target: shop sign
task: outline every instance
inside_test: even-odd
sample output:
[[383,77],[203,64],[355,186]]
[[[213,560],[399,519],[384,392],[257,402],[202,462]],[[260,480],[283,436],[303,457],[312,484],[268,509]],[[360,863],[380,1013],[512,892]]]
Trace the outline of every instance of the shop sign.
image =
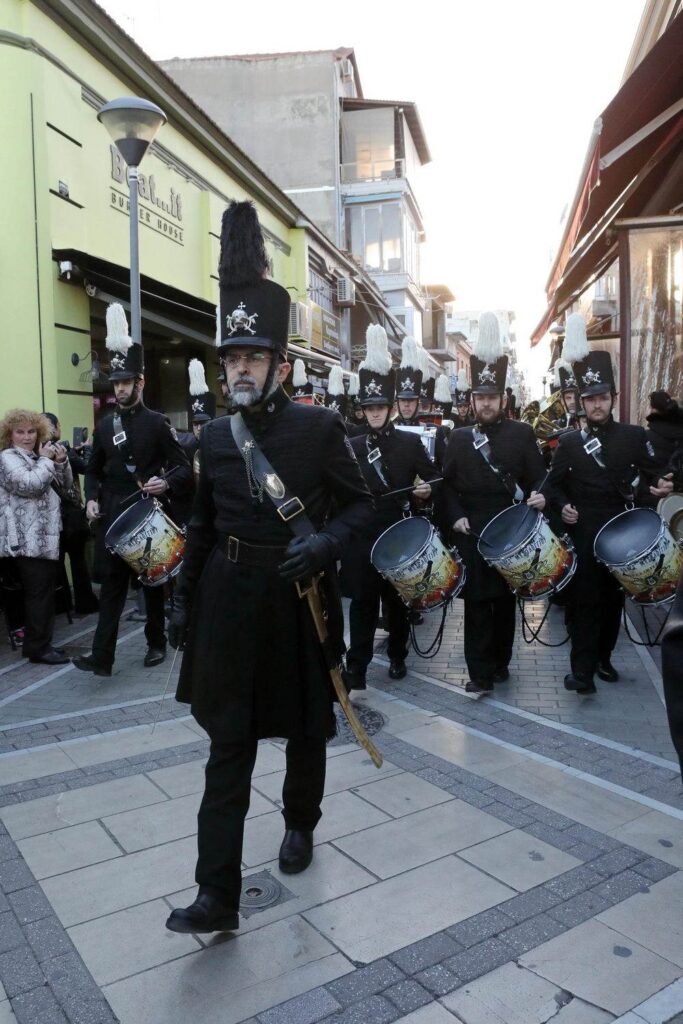
[[338,357],[340,349],[340,317],[316,304],[311,302],[311,347]]
[[[157,193],[157,182],[154,173],[148,175],[138,172],[139,222],[180,245],[184,245],[183,206],[181,194],[171,187],[167,199]],[[126,180],[126,165],[113,143],[110,147],[111,161],[111,178],[114,183],[110,187],[110,206],[128,215],[130,206]],[[124,185],[125,192],[115,186],[119,184]]]

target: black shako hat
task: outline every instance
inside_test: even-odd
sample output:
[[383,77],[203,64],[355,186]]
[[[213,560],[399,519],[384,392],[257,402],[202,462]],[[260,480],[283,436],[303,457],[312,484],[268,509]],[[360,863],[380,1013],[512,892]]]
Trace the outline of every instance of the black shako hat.
[[498,318],[494,312],[485,312],[480,315],[478,336],[470,360],[470,369],[472,385],[472,394],[504,394],[506,383],[508,364],[508,358],[503,352]]
[[616,389],[610,352],[596,350],[591,352],[583,359],[572,364],[578,387],[579,393],[582,398],[589,396],[609,393],[616,394]]
[[337,412],[344,418],[347,406],[347,397],[345,393],[344,386],[343,372],[340,366],[336,365],[331,368],[328,378],[328,385],[324,400],[326,407]]
[[471,391],[465,370],[462,367],[457,376],[455,395],[455,403],[457,406],[462,405],[470,405]]
[[577,390],[577,380],[575,375],[574,368],[569,364],[561,360],[556,363],[559,379],[559,386],[561,391]]
[[305,404],[313,404],[313,396],[314,392],[313,383],[308,380],[305,364],[302,359],[297,358],[294,363],[292,378],[292,392],[291,397],[293,401]]
[[396,398],[406,400],[419,399],[423,375],[419,363],[420,363],[417,345],[414,339],[406,336],[402,343],[402,357],[400,366],[396,373]]
[[206,383],[204,365],[197,359],[191,359],[188,368],[189,384],[189,414],[191,423],[205,423],[216,417],[216,400],[214,395],[209,389]]
[[442,413],[445,418],[450,418],[453,404],[448,378],[445,374],[440,374],[435,382],[434,397],[434,404]]
[[359,367],[360,389],[360,403],[362,407],[374,405],[393,405],[395,390],[395,376],[392,366],[392,360],[388,348],[388,340],[384,328],[377,324],[371,324],[366,330],[366,355]]
[[142,345],[133,343],[129,335],[129,330],[125,311],[120,303],[112,303],[106,309],[106,346],[109,356],[110,371],[109,376],[109,381],[125,380],[135,378],[144,374],[144,361]]
[[221,320],[217,347],[222,355],[231,347],[248,345],[273,351],[286,360],[289,326],[290,298],[286,289],[265,277],[270,267],[262,233],[255,208],[251,202],[232,202],[223,215],[219,269],[219,304]]

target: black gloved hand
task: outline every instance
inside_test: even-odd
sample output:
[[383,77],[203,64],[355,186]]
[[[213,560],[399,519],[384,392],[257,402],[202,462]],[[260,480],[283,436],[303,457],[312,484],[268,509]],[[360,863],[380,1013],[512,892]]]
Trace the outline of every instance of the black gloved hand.
[[328,535],[320,533],[304,537],[297,537],[290,542],[285,553],[285,560],[278,568],[280,575],[289,582],[294,582],[309,578],[335,560],[338,546],[336,540]]
[[187,635],[189,620],[189,611],[186,599],[181,595],[175,594],[173,601],[173,609],[168,624],[167,631],[168,641],[171,647],[177,650],[183,650],[187,639]]

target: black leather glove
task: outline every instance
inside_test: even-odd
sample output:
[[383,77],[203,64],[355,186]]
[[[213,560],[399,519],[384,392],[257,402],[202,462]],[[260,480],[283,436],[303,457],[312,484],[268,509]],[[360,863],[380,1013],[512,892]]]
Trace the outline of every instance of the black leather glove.
[[336,559],[338,550],[338,545],[336,540],[328,535],[321,533],[295,538],[289,543],[285,553],[285,561],[278,567],[280,575],[289,582],[294,582],[309,578]]
[[189,610],[186,599],[181,595],[175,594],[173,601],[173,609],[168,623],[167,630],[168,641],[171,647],[177,650],[183,650],[187,639],[187,635],[189,620]]

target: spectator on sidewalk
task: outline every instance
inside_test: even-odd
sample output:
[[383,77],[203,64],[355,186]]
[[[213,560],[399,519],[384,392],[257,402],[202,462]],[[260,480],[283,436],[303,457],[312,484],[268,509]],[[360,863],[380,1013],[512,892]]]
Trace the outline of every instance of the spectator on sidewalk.
[[67,489],[73,485],[72,472],[67,459],[66,449],[50,441],[50,422],[38,412],[13,408],[0,420],[0,557],[13,558],[24,591],[25,617],[23,655],[33,662],[56,665],[68,662],[68,656],[52,646],[55,611],[55,586],[59,562],[61,519],[58,488]]

